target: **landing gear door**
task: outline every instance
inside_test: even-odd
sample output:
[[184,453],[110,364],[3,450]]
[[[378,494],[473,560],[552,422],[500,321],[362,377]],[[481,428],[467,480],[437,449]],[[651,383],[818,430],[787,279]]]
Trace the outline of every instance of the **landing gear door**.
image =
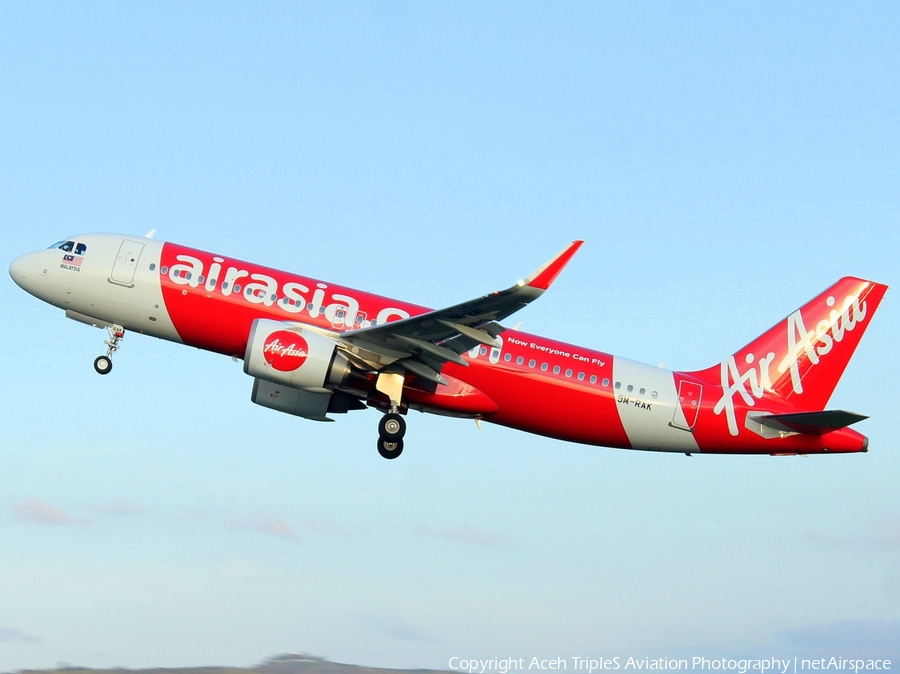
[[702,387],[699,383],[687,380],[680,380],[678,388],[678,401],[671,424],[674,427],[689,431],[693,431],[696,424],[700,408],[700,404],[702,393]]
[[134,277],[137,265],[141,254],[144,247],[143,243],[125,239],[122,243],[114,263],[111,275],[109,280],[113,283],[129,287],[133,286]]

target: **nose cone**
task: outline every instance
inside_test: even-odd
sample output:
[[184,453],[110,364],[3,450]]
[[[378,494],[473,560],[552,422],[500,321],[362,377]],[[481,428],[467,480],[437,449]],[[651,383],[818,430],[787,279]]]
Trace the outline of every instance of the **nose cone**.
[[23,283],[27,283],[28,271],[28,264],[26,259],[27,255],[16,257],[9,265],[9,273],[11,277],[19,286],[24,288]]
[[13,281],[23,289],[32,294],[35,294],[35,284],[41,272],[41,266],[40,253],[36,252],[32,252],[20,256],[11,261],[9,268],[9,274]]

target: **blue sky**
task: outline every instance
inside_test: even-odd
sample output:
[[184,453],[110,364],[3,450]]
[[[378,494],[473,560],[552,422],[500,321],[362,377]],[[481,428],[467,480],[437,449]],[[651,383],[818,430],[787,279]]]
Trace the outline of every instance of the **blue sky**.
[[[900,11],[894,3],[74,3],[29,2],[0,5],[0,258],[6,261],[70,234],[91,231],[144,233],[439,308],[511,284],[576,237],[587,242],[548,294],[516,316],[526,330],[672,368],[695,369],[717,362],[846,273],[897,285],[900,169]],[[3,430],[0,446],[0,671],[57,664],[152,666],[254,663],[275,652],[302,649],[344,662],[399,667],[446,667],[450,657],[868,656],[900,658],[900,445],[893,422],[900,314],[890,291],[830,404],[872,416],[858,427],[872,439],[868,455],[778,459],[667,456],[570,445],[497,427],[412,414],[403,458],[387,463],[375,453],[376,412],[353,413],[335,424],[306,423],[250,404],[250,379],[229,359],[135,335],[127,336],[110,377],[96,377],[91,366],[105,336],[32,299],[8,280],[2,284]]]

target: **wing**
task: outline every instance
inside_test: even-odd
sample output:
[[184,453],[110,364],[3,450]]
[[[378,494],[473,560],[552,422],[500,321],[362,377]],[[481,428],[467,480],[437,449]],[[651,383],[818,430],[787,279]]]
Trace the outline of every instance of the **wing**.
[[440,373],[444,363],[451,362],[467,367],[462,354],[478,345],[500,346],[497,336],[506,328],[498,323],[544,293],[584,242],[578,239],[533,273],[513,286],[451,307],[380,325],[341,333],[342,350],[362,369],[380,370],[390,365],[398,366],[434,384],[447,384]]

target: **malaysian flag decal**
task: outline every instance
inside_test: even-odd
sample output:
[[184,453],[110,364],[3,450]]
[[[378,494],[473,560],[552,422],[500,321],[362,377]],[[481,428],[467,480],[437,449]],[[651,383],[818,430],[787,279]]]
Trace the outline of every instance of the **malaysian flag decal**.
[[67,254],[63,256],[63,260],[60,266],[64,269],[69,269],[71,270],[80,271],[83,260],[83,256],[77,255]]

